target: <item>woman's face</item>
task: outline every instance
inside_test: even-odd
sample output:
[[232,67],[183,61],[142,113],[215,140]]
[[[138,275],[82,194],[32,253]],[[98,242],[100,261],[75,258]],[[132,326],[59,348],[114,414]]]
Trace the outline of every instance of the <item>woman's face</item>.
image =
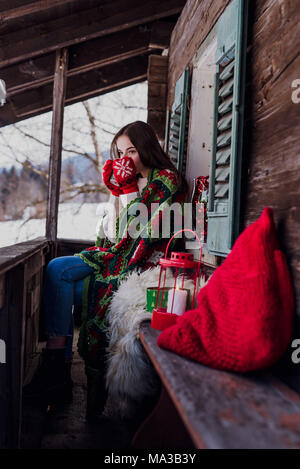
[[137,173],[141,173],[143,176],[147,175],[148,169],[143,164],[140,159],[139,154],[137,150],[132,143],[127,135],[121,135],[117,140],[117,147],[118,155],[121,159],[124,155],[131,157],[135,165]]

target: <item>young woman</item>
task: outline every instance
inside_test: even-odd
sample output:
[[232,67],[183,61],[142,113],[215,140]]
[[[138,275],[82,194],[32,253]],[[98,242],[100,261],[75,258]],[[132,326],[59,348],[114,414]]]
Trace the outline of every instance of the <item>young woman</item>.
[[[158,229],[159,236],[152,237],[149,228],[158,228],[163,212],[175,202],[184,203],[186,191],[186,183],[162,148],[151,126],[141,121],[137,121],[127,125],[118,131],[111,144],[111,160],[107,161],[103,169],[103,182],[111,192],[111,202],[118,206],[119,212],[116,220],[114,233],[108,229],[109,215],[104,217],[99,228],[99,234],[95,245],[74,256],[60,257],[52,260],[47,266],[43,297],[46,315],[47,342],[44,361],[40,372],[27,394],[42,393],[44,400],[48,403],[71,400],[72,382],[70,372],[72,353],[73,325],[72,309],[74,304],[82,304],[82,323],[78,345],[79,352],[85,361],[88,386],[87,418],[102,410],[106,399],[105,378],[105,349],[107,345],[105,330],[108,326],[106,319],[108,309],[113,292],[117,290],[119,282],[133,269],[144,269],[156,265],[163,254],[172,233],[164,239]],[[147,216],[144,222],[139,219],[138,228],[133,238],[131,228],[137,226],[137,218],[141,205]]]

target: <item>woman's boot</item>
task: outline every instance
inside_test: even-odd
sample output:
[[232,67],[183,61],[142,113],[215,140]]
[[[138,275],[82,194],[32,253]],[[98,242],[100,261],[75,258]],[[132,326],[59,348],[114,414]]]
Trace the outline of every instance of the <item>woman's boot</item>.
[[90,366],[86,366],[87,386],[87,395],[86,418],[87,422],[97,422],[103,411],[105,407],[106,402],[108,393],[106,388],[105,377],[105,373],[97,369],[91,368]]
[[36,374],[32,380],[23,390],[23,398],[30,400],[34,400],[44,405],[58,404],[59,405],[70,403],[72,399],[72,391],[73,383],[71,377],[71,363],[65,363],[65,348],[61,349],[43,349],[42,362]]

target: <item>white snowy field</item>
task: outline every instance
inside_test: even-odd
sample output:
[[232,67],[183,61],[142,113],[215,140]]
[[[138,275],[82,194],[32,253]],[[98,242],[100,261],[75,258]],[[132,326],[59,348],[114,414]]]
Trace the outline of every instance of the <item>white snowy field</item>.
[[[59,206],[58,221],[58,237],[62,238],[92,240],[96,240],[96,227],[99,217],[97,210],[103,204],[93,203],[64,203]],[[46,219],[27,219],[24,217],[23,219],[11,221],[0,222],[0,247],[12,245],[32,239],[41,236],[45,236]]]

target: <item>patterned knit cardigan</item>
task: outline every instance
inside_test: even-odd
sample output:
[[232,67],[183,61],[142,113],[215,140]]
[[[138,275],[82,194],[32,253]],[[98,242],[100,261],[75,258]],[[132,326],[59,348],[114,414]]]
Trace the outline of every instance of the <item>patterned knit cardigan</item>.
[[[116,243],[114,244],[107,238],[101,239],[97,238],[96,245],[86,249],[80,253],[74,255],[79,257],[90,266],[94,268],[94,272],[84,280],[83,297],[82,324],[79,337],[78,348],[80,355],[84,358],[86,365],[95,369],[100,369],[103,362],[103,353],[107,344],[105,340],[105,330],[108,325],[106,318],[112,295],[117,289],[120,282],[133,270],[138,268],[142,270],[155,265],[158,261],[151,263],[151,255],[157,250],[164,253],[168,242],[173,233],[167,238],[162,239],[161,229],[157,238],[157,225],[161,224],[162,214],[170,205],[176,202],[183,204],[186,195],[179,191],[175,173],[168,169],[151,169],[148,174],[147,183],[140,196],[128,204],[121,212],[116,221]],[[138,225],[136,218],[138,216],[133,209],[137,203],[142,203],[147,209],[148,219],[144,226]],[[129,233],[133,223],[139,227],[137,236],[131,237]],[[152,229],[156,229],[156,237],[146,236],[145,232],[151,233]],[[174,238],[169,249],[173,249],[177,242]],[[131,207],[130,214],[127,213]]]

